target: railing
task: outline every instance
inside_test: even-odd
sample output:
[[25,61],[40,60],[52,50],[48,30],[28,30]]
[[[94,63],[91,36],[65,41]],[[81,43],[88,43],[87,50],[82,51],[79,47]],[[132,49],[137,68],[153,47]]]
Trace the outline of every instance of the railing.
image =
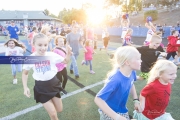
[[[148,29],[145,27],[139,27],[134,26],[130,28],[134,29],[133,30],[133,32],[132,36],[142,37],[146,37]],[[109,34],[113,36],[121,36],[122,30],[122,28],[118,27],[120,28],[116,27],[111,27],[113,28],[108,28]],[[167,36],[171,35],[171,28],[173,27],[170,27],[166,26],[168,27],[163,27],[164,34],[163,37],[167,37]],[[101,35],[102,33],[102,29],[101,28],[96,28],[94,31],[97,35]],[[176,30],[180,30],[180,27],[175,27]],[[159,29],[159,27],[157,27],[157,32]]]

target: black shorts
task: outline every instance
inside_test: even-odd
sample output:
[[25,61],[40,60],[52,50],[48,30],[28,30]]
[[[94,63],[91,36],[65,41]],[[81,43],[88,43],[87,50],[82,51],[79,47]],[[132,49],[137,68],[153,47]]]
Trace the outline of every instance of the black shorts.
[[54,97],[56,97],[61,98],[60,94],[60,90],[61,92],[62,90],[61,84],[59,80],[55,75],[53,78],[47,81],[39,81],[35,80],[34,93],[34,98],[36,101],[36,103],[40,102],[41,103],[45,103]]
[[107,46],[109,42],[109,37],[105,37],[104,39],[103,37],[104,43],[104,47],[108,47]]
[[173,59],[174,59],[177,54],[176,52],[177,51],[168,53],[166,59],[169,60],[172,55]]

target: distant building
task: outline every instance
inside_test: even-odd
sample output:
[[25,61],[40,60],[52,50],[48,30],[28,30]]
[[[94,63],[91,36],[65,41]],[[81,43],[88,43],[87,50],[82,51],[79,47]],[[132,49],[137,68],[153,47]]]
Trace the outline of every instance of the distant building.
[[9,21],[14,20],[17,26],[26,26],[24,25],[31,26],[40,26],[45,23],[55,25],[60,25],[62,21],[59,19],[51,17],[45,14],[44,11],[21,11],[17,10],[13,11],[5,10],[0,10],[0,24],[4,26],[5,25],[11,24],[9,23],[11,22]]

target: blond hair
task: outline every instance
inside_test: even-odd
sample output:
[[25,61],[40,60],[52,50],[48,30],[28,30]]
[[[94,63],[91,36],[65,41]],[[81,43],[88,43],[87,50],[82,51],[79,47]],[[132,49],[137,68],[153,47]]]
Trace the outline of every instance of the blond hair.
[[38,39],[39,39],[43,38],[48,40],[48,38],[45,34],[41,33],[36,34],[33,38],[33,43],[34,45],[37,40]]
[[47,34],[47,30],[48,32],[50,30],[50,26],[47,25],[43,25],[41,30],[40,33]]
[[131,32],[132,34],[133,30],[134,29],[128,28],[127,33],[126,31],[126,35]]
[[177,68],[177,66],[172,62],[168,60],[158,60],[154,65],[150,71],[149,74],[149,76],[147,84],[148,84],[154,81],[154,80],[159,79],[159,78],[162,73],[170,68],[178,69]]
[[156,40],[161,40],[162,42],[162,37],[158,34],[160,33],[154,33],[152,36],[151,40],[149,41],[151,42],[158,41]]
[[137,49],[135,47],[129,46],[125,46],[123,47],[119,47],[116,51],[114,55],[114,57],[112,61],[113,67],[113,69],[109,72],[107,76],[109,78],[116,70],[117,72],[117,69],[125,65],[125,62],[132,59],[138,54],[135,53],[139,53]]

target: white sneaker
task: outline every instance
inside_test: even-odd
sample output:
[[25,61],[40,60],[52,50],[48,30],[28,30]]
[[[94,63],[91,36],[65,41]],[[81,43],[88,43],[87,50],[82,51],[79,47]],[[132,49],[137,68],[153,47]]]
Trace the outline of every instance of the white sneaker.
[[17,79],[13,79],[13,84],[17,84]]

